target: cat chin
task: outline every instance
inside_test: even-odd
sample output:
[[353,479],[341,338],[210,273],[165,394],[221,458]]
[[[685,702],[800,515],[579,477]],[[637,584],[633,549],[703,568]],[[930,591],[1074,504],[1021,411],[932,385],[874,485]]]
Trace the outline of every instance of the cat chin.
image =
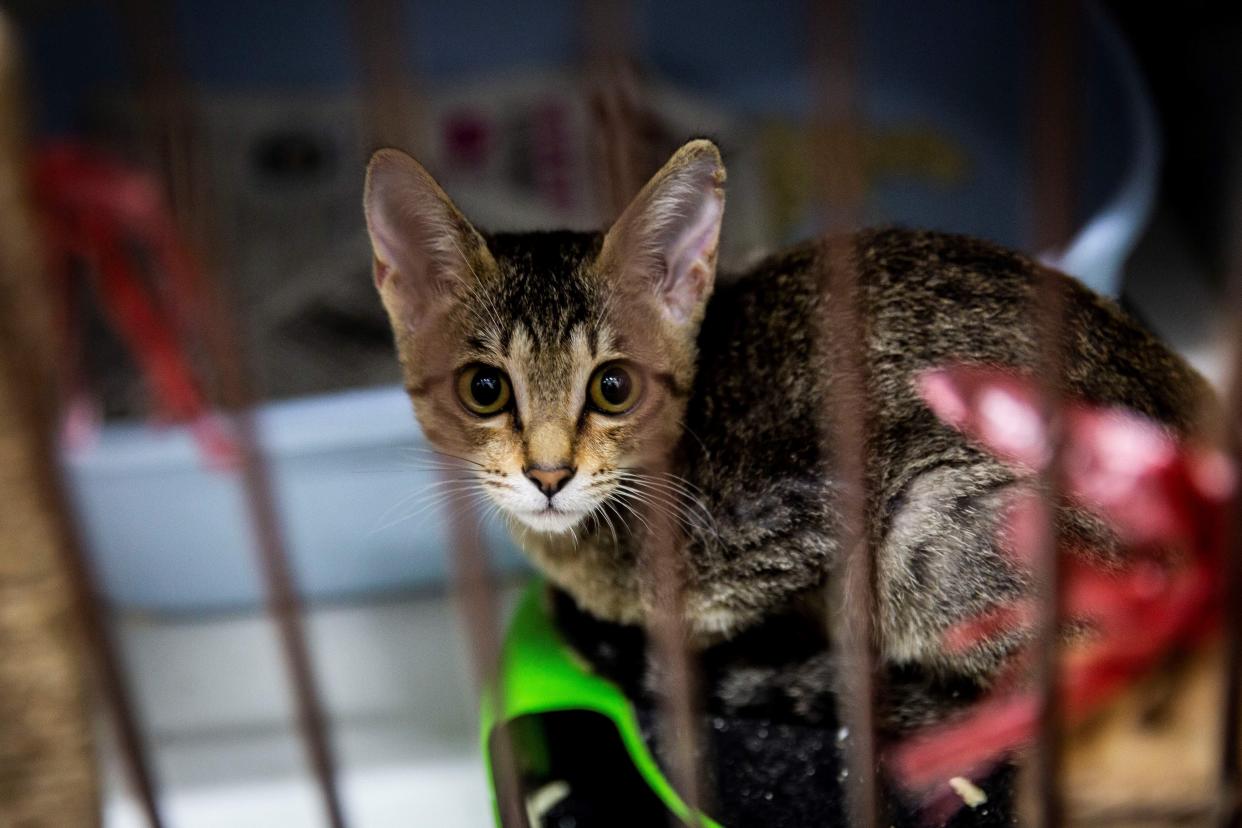
[[585,516],[585,512],[567,511],[559,510],[546,510],[535,512],[510,512],[512,518],[522,525],[546,534],[563,534],[569,532],[580,523]]

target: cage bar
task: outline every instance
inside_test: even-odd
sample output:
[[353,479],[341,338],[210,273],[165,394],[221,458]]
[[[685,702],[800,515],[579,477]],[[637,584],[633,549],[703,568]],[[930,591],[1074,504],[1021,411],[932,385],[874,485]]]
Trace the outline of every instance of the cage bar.
[[810,23],[812,78],[815,84],[812,147],[820,209],[825,212],[825,237],[821,250],[821,290],[827,298],[817,334],[831,373],[831,392],[819,424],[821,454],[830,464],[837,481],[838,560],[828,599],[829,639],[841,655],[842,668],[836,682],[837,709],[851,736],[843,742],[846,775],[842,786],[850,825],[877,826],[885,819],[878,785],[875,705],[877,684],[873,623],[875,579],[867,501],[866,443],[866,324],[861,315],[855,244],[850,234],[861,221],[865,186],[859,118],[856,10],[850,0],[820,0],[812,5]]
[[[711,806],[701,766],[705,741],[700,738],[697,663],[689,649],[684,600],[686,571],[672,514],[654,504],[640,503],[641,521],[648,528],[639,560],[640,587],[651,612],[646,626],[647,644],[660,668],[658,739],[669,764],[670,779],[692,813],[691,819],[698,825],[699,815]],[[618,0],[579,3],[579,19],[585,42],[590,83],[588,90],[595,148],[597,190],[601,193],[601,212],[606,221],[619,216],[655,169],[646,169],[651,153],[642,124],[645,112],[641,86],[630,51],[633,33],[630,4]],[[659,477],[668,469],[652,467],[647,473]]]
[[[878,772],[877,699],[884,687],[875,652],[873,527],[868,509],[866,320],[862,316],[853,231],[863,218],[867,183],[859,115],[858,9],[850,0],[815,0],[808,18],[815,108],[811,144],[826,233],[820,250],[825,308],[819,331],[832,376],[832,391],[818,426],[821,451],[839,479],[840,557],[828,607],[833,645],[841,653],[837,708],[851,735],[843,745],[848,773],[844,792],[850,825],[887,825]],[[328,822],[335,828],[347,824],[336,782],[336,761],[301,617],[302,607],[286,550],[281,515],[255,421],[257,398],[241,336],[215,261],[212,276],[199,284],[204,342],[240,451],[242,481],[270,616],[278,629],[300,734]],[[1051,828],[1069,822],[1059,785],[1064,740],[1059,680],[1062,574],[1056,513],[1064,489],[1061,411],[1066,359],[1063,342],[1066,297],[1050,269],[1035,287],[1032,302],[1051,459],[1038,480],[1045,526],[1032,580],[1039,610],[1032,652],[1039,718],[1029,771],[1036,796],[1033,822]],[[1083,65],[1081,5],[1075,0],[1031,3],[1036,35],[1030,124],[1034,240],[1038,250],[1053,257],[1073,234],[1080,135],[1076,77]],[[712,800],[703,778],[698,665],[689,648],[684,602],[686,568],[672,515],[648,504],[642,518],[651,529],[642,553],[643,587],[651,601],[648,644],[662,676],[659,717],[670,776],[692,810],[708,811]],[[179,70],[171,9],[152,0],[113,0],[126,26],[146,108],[148,149],[163,165],[181,222],[203,253],[222,240],[207,208],[209,195],[188,107],[194,93]],[[632,6],[622,0],[577,4],[586,62],[602,216],[616,217],[645,182],[651,147],[645,131],[643,88],[632,58]],[[149,824],[161,826],[159,796],[103,597],[72,518],[56,453],[55,416],[31,393],[23,415],[38,435],[42,461],[35,484],[55,510],[98,680],[116,725],[121,752]],[[363,83],[360,91],[373,144],[410,147],[417,122],[413,77],[401,51],[406,25],[398,0],[365,0],[349,7]],[[501,618],[498,580],[481,534],[481,515],[469,498],[458,492],[440,508],[449,531],[452,587],[468,639],[475,679],[484,694],[500,699]],[[1242,826],[1242,710],[1242,509],[1236,508],[1226,580],[1225,681],[1218,786],[1218,825]],[[514,749],[498,727],[493,766],[503,825],[526,825]],[[1224,442],[1235,463],[1242,468],[1242,322],[1238,324],[1233,383],[1227,396]],[[28,362],[19,358],[3,363],[14,384],[36,385]],[[1233,262],[1230,303],[1235,314],[1242,299],[1242,263]],[[0,107],[12,107],[10,65],[0,65]],[[11,165],[17,152],[7,131],[0,134],[0,164]],[[15,215],[0,202],[0,224],[12,224]]]
[[[1061,548],[1056,515],[1063,493],[1063,439],[1061,413],[1065,363],[1063,338],[1065,296],[1056,273],[1044,270],[1035,287],[1034,306],[1043,401],[1050,457],[1038,480],[1044,521],[1040,552],[1033,558],[1033,585],[1038,606],[1034,648],[1038,713],[1031,773],[1037,796],[1035,822],[1044,828],[1055,828],[1066,820],[1059,781],[1063,747],[1058,670],[1061,633]],[[1061,250],[1071,237],[1076,205],[1073,196],[1078,125],[1076,116],[1074,74],[1078,67],[1080,9],[1077,0],[1054,0],[1034,4],[1036,39],[1032,109],[1033,129],[1034,228],[1036,248],[1046,254]]]
[[256,398],[248,361],[225,286],[220,281],[219,261],[209,262],[204,251],[218,249],[219,233],[208,212],[209,194],[195,150],[195,134],[188,108],[195,94],[184,78],[177,56],[177,30],[168,7],[145,0],[119,0],[120,14],[125,21],[143,81],[148,133],[161,154],[178,221],[209,276],[198,280],[197,310],[201,313],[201,344],[215,373],[221,405],[231,425],[240,464],[240,476],[269,614],[276,626],[285,667],[289,676],[297,727],[330,828],[344,828],[347,824],[336,780],[337,764],[326,724],[326,717],[302,621],[302,605],[293,575],[270,474],[255,421]]
[[[1228,527],[1229,537],[1225,560],[1223,607],[1223,683],[1217,788],[1217,810],[1215,823],[1223,828],[1238,828],[1242,823],[1242,491],[1235,491]],[[1230,248],[1231,259],[1228,263],[1226,297],[1229,301],[1232,327],[1232,364],[1219,437],[1236,470],[1242,469],[1242,245],[1235,241]],[[1242,189],[1235,181],[1230,218],[1235,229],[1234,238],[1242,238],[1237,231],[1242,228]]]

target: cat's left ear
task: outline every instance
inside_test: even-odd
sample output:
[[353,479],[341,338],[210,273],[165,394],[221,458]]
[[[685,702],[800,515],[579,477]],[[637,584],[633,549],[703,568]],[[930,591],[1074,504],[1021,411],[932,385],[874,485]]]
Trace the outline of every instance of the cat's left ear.
[[421,164],[396,149],[381,149],[372,156],[367,172],[364,199],[365,217],[374,253],[374,281],[395,328],[399,330],[416,326],[438,299],[452,292],[455,286],[476,278],[493,263],[484,241]]
[[718,148],[710,141],[701,139],[684,144],[639,193],[606,235],[600,259],[628,280],[638,280],[654,292],[665,313],[676,323],[698,322],[714,283],[720,228],[723,215],[725,171]]

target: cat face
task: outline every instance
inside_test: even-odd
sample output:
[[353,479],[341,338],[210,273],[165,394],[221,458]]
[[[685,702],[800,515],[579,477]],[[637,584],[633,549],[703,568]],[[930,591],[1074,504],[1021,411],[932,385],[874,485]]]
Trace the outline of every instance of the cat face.
[[695,339],[713,281],[723,198],[724,172],[717,149],[708,141],[694,141],[680,149],[605,234],[545,233],[483,236],[471,226],[421,166],[400,151],[380,150],[369,165],[365,206],[373,246],[376,284],[391,321],[407,387],[424,433],[438,451],[464,461],[483,492],[513,520],[539,533],[564,534],[590,518],[606,521],[628,510],[634,495],[626,481],[638,470],[660,464],[680,436],[680,421],[694,377]]

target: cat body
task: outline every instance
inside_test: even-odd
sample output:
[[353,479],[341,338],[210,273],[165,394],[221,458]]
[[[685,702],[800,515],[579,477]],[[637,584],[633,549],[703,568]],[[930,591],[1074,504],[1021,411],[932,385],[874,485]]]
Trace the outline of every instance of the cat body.
[[[1028,587],[997,547],[1000,516],[1013,495],[1034,484],[936,419],[918,396],[917,378],[931,368],[965,362],[1036,373],[1042,364],[1034,310],[1043,270],[1029,259],[975,238],[884,228],[851,237],[858,289],[865,399],[844,408],[864,421],[868,543],[874,557],[877,637],[883,658],[974,672],[985,669],[1014,642],[998,641],[980,651],[951,655],[939,644],[944,627],[1011,599]],[[823,429],[825,412],[838,412],[829,355],[839,333],[823,326],[833,296],[823,290],[823,249],[810,244],[770,258],[736,280],[722,279],[710,302],[700,335],[697,383],[687,408],[680,470],[714,518],[712,543],[696,542],[690,553],[689,615],[703,632],[735,633],[810,589],[821,606],[830,606],[817,592],[839,565],[834,508],[839,490]],[[1140,411],[1184,435],[1211,396],[1202,379],[1116,307],[1068,277],[1056,276],[1067,300],[1064,326],[1065,394],[1073,398]],[[1065,531],[1108,555],[1112,538],[1088,513],[1065,509],[1060,518]]]
[[[376,254],[376,281],[390,316],[416,414],[437,451],[465,460],[535,564],[585,611],[606,621],[643,625],[654,607],[643,550],[651,530],[644,509],[673,517],[685,579],[685,624],[703,647],[735,637],[775,616],[808,611],[826,629],[827,586],[840,567],[837,521],[840,486],[823,435],[825,411],[833,410],[832,350],[844,334],[822,325],[834,296],[824,291],[824,248],[813,242],[773,256],[736,278],[714,278],[725,173],[714,145],[700,140],[684,146],[607,232],[483,236],[471,227],[421,167],[403,155],[384,150],[371,162],[366,211]],[[998,547],[997,531],[1008,499],[1034,484],[937,421],[917,396],[916,379],[926,369],[964,361],[1037,372],[1040,362],[1032,307],[1043,270],[1031,260],[988,243],[959,236],[885,228],[849,238],[858,285],[865,398],[851,408],[865,422],[865,497],[875,574],[875,630],[882,661],[986,682],[1018,641],[1000,635],[965,652],[949,652],[941,642],[947,626],[1019,595],[1028,586]],[[1127,406],[1186,434],[1210,393],[1194,371],[1115,307],[1067,277],[1055,276],[1066,298],[1064,393],[1098,404]],[[1062,509],[1062,529],[1108,555],[1109,534],[1085,513]]]

